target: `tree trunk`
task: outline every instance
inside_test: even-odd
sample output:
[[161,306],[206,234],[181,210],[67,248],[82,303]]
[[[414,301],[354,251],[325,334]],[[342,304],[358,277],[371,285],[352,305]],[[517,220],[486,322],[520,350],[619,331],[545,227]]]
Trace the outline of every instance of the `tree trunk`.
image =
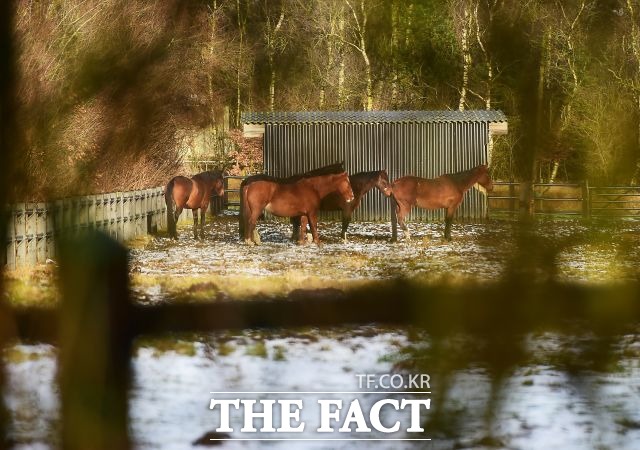
[[556,179],[560,164],[560,160],[553,160],[552,165],[552,169],[549,178],[548,182],[550,183],[554,183]]
[[338,43],[338,57],[339,61],[338,80],[337,95],[338,93],[338,105],[340,110],[344,108],[345,100],[344,88],[345,78],[345,71],[344,48],[345,46],[343,42],[345,37],[344,34],[345,30],[344,5],[341,1],[341,6],[339,12],[338,25],[338,29],[340,40]]
[[640,90],[640,28],[638,25],[636,14],[632,0],[626,0],[626,5],[629,13],[631,24],[631,43],[633,55],[635,59],[635,79],[633,83],[636,108],[636,114],[638,138],[636,152],[637,152],[636,167],[630,183],[635,186],[640,180]]
[[413,15],[413,11],[414,7],[413,2],[410,2],[408,6],[406,15],[407,19],[407,22],[405,32],[405,48],[410,48],[412,32],[411,28],[412,26]]
[[237,21],[239,32],[239,46],[237,63],[236,92],[236,112],[235,123],[236,127],[240,128],[241,114],[241,68],[242,64],[243,44],[244,35],[243,30],[243,22],[241,18],[241,12],[240,8],[241,4],[240,0],[236,0],[237,14]]
[[397,98],[398,96],[398,72],[397,63],[398,41],[398,7],[397,0],[393,0],[391,7],[391,57],[392,71],[391,94],[391,103],[392,109],[396,109],[398,102]]
[[269,66],[270,64],[270,70],[271,74],[269,91],[270,101],[270,111],[274,112],[275,106],[275,91],[276,77],[276,73],[275,68],[273,64],[273,61],[270,61]]
[[467,103],[467,94],[469,79],[469,72],[472,62],[469,40],[469,27],[470,15],[466,3],[463,7],[463,21],[461,42],[463,61],[463,76],[458,109],[461,111],[465,110]]
[[636,109],[637,107],[636,116],[639,121],[637,125],[637,132],[638,134],[637,139],[637,143],[636,154],[637,152],[636,161],[636,167],[633,175],[629,183],[633,186],[637,185],[640,182],[640,94],[636,96]]
[[360,9],[362,16],[362,23],[359,28],[359,43],[360,51],[364,61],[365,65],[366,89],[366,97],[364,106],[366,111],[371,111],[373,108],[373,92],[370,60],[368,55],[366,46],[367,20],[365,5],[365,0],[360,0]]

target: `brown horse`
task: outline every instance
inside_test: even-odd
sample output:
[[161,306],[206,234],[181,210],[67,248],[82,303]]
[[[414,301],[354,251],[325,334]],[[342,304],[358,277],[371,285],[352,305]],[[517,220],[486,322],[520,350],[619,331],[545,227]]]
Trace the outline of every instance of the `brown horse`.
[[212,195],[220,196],[224,195],[224,185],[223,176],[220,171],[207,171],[195,175],[191,178],[181,176],[177,176],[170,180],[165,189],[165,200],[167,208],[167,216],[168,230],[170,237],[177,238],[176,223],[183,209],[191,209],[193,213],[193,228],[194,238],[198,240],[198,208],[200,211],[200,237],[204,238],[204,233],[205,215]]
[[[342,230],[341,235],[342,239],[346,241],[347,232],[353,212],[359,205],[365,194],[375,187],[386,196],[390,196],[392,192],[388,177],[386,170],[377,170],[379,171],[363,172],[353,174],[349,176],[350,183],[354,194],[354,200],[351,202],[347,202],[337,193],[332,193],[323,198],[320,204],[320,211],[342,211]],[[307,227],[306,217],[296,217],[291,219],[294,226],[293,231],[292,240],[301,242],[305,234]]]
[[317,213],[321,199],[332,192],[339,192],[346,202],[351,202],[354,198],[347,172],[332,174],[301,178],[294,182],[286,183],[265,179],[258,180],[246,185],[242,188],[241,213],[240,217],[244,222],[244,239],[247,244],[251,245],[259,243],[253,239],[257,219],[265,210],[276,216],[287,217],[306,216],[309,222],[314,242],[320,246],[317,230]]
[[434,179],[428,179],[411,176],[405,176],[394,181],[392,185],[392,241],[397,240],[397,223],[399,222],[405,233],[405,238],[410,239],[410,235],[404,219],[413,206],[431,210],[435,209],[446,208],[445,225],[444,235],[446,240],[451,240],[451,226],[454,214],[462,201],[464,193],[477,183],[488,191],[493,190],[493,184],[486,165],[481,165],[469,170],[457,173],[442,175]]
[[[242,205],[243,197],[244,187],[256,181],[272,181],[280,183],[292,183],[303,178],[320,175],[337,174],[344,172],[344,162],[339,162],[330,165],[311,170],[302,174],[298,174],[285,178],[278,178],[264,174],[253,175],[246,178],[242,181],[240,188],[240,202]],[[244,238],[244,220],[242,216],[242,208],[240,209],[239,224],[239,235],[241,242]],[[260,243],[260,236],[254,228],[254,234],[253,239],[255,243]],[[293,224],[294,218],[292,218],[291,220]]]

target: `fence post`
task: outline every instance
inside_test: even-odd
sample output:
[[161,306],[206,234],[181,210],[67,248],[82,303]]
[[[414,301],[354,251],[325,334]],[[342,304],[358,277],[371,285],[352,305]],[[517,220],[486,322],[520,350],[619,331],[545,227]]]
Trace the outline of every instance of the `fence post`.
[[96,231],[86,231],[74,238],[62,242],[60,249],[60,270],[63,298],[59,316],[61,420],[61,436],[62,448],[66,450],[128,450],[130,446],[128,431],[128,406],[127,395],[130,382],[130,361],[133,335],[128,285],[127,252],[125,248],[104,234]]
[[6,249],[6,264],[9,269],[16,269],[16,254],[18,243],[17,243],[16,220],[16,216],[15,205],[11,206],[13,207],[8,208],[7,231],[8,241],[9,239],[8,245]]
[[520,184],[519,195],[519,207],[521,216],[531,216],[534,212],[534,202],[533,183],[530,181],[525,181]]
[[41,202],[34,204],[35,210],[35,237],[36,259],[36,263],[45,263],[47,258],[47,218],[48,212],[46,203]]
[[591,213],[591,199],[589,187],[588,180],[585,180],[582,185],[582,202],[583,216],[590,219]]
[[516,204],[515,199],[516,201],[515,194],[515,184],[513,180],[511,180],[509,184],[509,194],[508,194],[510,198],[509,201],[509,208],[510,212],[514,212],[516,208],[515,207]]
[[34,266],[37,262],[37,203],[25,203],[25,232],[24,236],[25,248],[25,265],[30,266]]

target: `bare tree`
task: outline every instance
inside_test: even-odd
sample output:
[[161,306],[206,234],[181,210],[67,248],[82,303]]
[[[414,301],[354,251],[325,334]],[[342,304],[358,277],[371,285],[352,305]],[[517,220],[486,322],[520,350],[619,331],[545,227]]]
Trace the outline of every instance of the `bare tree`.
[[462,61],[462,76],[458,106],[458,109],[462,111],[468,106],[468,101],[467,96],[469,88],[469,74],[473,63],[471,43],[471,37],[474,27],[474,17],[471,11],[473,6],[470,0],[452,0],[451,5],[451,10],[453,15],[460,46]]
[[623,19],[623,30],[622,48],[623,58],[621,66],[618,70],[609,69],[620,84],[629,94],[632,98],[636,111],[637,122],[636,167],[630,181],[632,185],[636,185],[640,180],[640,24],[640,1],[636,0],[624,0],[624,4],[617,12]]
[[287,44],[287,40],[283,38],[282,27],[285,17],[285,4],[280,2],[278,10],[273,14],[270,10],[268,0],[264,0],[262,5],[264,13],[264,36],[266,51],[270,74],[269,91],[269,110],[274,112],[275,104],[276,72],[275,59],[277,55],[283,51]]
[[[373,109],[373,87],[370,58],[367,49],[366,41],[367,39],[367,21],[366,0],[359,0],[358,4],[354,7],[354,0],[344,0],[348,10],[351,19],[348,23],[348,32],[343,35],[339,34],[336,36],[344,44],[349,46],[355,50],[362,58],[364,65],[366,87],[365,88],[365,97],[363,103],[364,109],[368,111]],[[343,71],[345,67],[341,67],[341,76],[344,76]],[[342,31],[341,26],[338,31]]]

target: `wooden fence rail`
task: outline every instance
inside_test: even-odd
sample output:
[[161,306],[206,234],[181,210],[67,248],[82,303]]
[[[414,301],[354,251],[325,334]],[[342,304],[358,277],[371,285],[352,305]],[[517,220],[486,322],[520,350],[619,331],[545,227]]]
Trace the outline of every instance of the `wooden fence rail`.
[[8,232],[6,238],[6,251],[2,253],[1,262],[11,269],[43,263],[56,257],[56,249],[55,240],[63,236],[74,235],[89,229],[99,230],[121,242],[142,235],[153,232],[166,227],[166,207],[164,201],[163,187],[135,191],[111,193],[61,199],[49,202],[33,203],[18,203],[10,206],[8,212]]
[[640,218],[640,186],[589,186],[588,182],[578,183],[539,183],[529,184],[513,182],[494,182],[494,192],[488,195],[489,209],[494,212],[514,212],[519,210],[521,200],[527,196],[522,194],[524,189],[531,189],[529,197],[532,201],[532,205],[524,205],[534,213],[542,215],[577,215],[587,217],[593,217]]
[[[11,269],[43,263],[56,257],[56,239],[61,236],[72,235],[88,229],[101,230],[120,242],[166,228],[166,207],[164,201],[163,186],[143,190],[102,194],[62,199],[48,202],[28,203],[17,203],[8,208],[8,233],[6,237],[6,252],[0,252],[0,263]],[[581,215],[587,217],[640,217],[640,186],[626,186],[592,187],[586,183],[576,184],[541,184],[531,184],[533,202],[532,209],[537,214]],[[517,212],[522,186],[519,182],[496,182],[494,193],[489,195],[489,207],[491,211]],[[239,186],[244,177],[228,176],[225,180],[225,195],[223,199],[212,199],[211,212],[215,215],[224,209],[237,208],[239,204]],[[190,210],[184,210],[180,221],[192,221],[192,215]]]

